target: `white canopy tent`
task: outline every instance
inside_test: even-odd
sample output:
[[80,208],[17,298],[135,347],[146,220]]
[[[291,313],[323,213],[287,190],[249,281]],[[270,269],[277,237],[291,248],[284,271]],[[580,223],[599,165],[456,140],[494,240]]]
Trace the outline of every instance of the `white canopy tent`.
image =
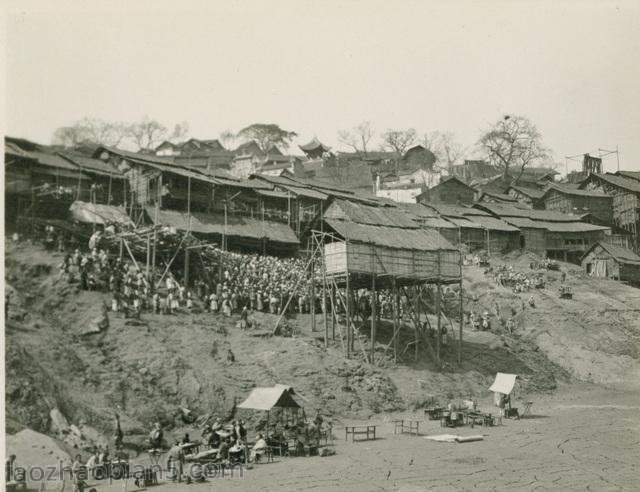
[[516,381],[517,375],[505,373],[497,372],[494,382],[489,389],[490,391],[504,394],[509,395],[513,390]]
[[302,409],[301,405],[296,402],[292,395],[295,394],[293,388],[285,385],[278,384],[273,387],[254,388],[249,395],[243,402],[239,404],[237,408],[242,409],[265,411],[267,412],[267,435],[269,427],[269,412],[274,409],[280,409],[283,411],[289,410],[294,416],[297,421],[297,410]]

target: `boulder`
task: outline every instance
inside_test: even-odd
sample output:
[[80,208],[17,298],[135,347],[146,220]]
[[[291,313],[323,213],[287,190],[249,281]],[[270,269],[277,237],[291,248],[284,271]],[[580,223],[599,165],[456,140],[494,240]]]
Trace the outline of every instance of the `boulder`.
[[52,431],[61,434],[69,432],[69,424],[67,420],[61,412],[56,408],[55,408],[50,411],[50,415],[51,421],[50,427]]

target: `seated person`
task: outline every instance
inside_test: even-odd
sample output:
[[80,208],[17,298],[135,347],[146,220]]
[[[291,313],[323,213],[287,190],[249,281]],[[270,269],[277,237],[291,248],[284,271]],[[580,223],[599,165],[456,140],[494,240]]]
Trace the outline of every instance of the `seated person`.
[[217,454],[217,458],[221,460],[227,460],[229,457],[229,444],[230,440],[227,436],[220,444],[220,446]]
[[262,455],[266,453],[267,448],[267,444],[262,434],[258,434],[256,442],[251,451],[250,461],[258,461]]
[[243,445],[242,441],[238,440],[229,448],[229,461],[232,463],[241,463],[244,459],[245,446]]
[[214,449],[219,447],[221,440],[221,438],[217,431],[213,431],[208,434],[208,438],[207,443],[210,449]]

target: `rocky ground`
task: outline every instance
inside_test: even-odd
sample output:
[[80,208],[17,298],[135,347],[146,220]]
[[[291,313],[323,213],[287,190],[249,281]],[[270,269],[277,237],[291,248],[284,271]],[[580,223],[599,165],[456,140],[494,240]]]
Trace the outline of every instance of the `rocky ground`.
[[[448,445],[389,435],[377,442],[337,447],[338,456],[263,466],[268,484],[280,480],[285,489],[338,487],[321,469],[329,463],[340,479],[354,486],[362,480],[362,490],[408,487],[432,476],[442,477],[429,487],[471,488],[476,473],[489,476],[494,489],[528,476],[523,469],[543,469],[557,435],[566,435],[565,452],[579,441],[591,445],[597,440],[603,452],[586,458],[587,462],[610,463],[599,455],[623,455],[629,432],[620,441],[612,437],[625,429],[638,429],[634,404],[625,392],[639,385],[640,290],[616,282],[588,279],[573,265],[561,265],[574,292],[574,300],[558,299],[559,272],[546,272],[547,289],[534,292],[536,307],[522,306],[530,294],[516,294],[498,285],[478,267],[464,267],[465,310],[492,312],[492,332],[477,332],[464,325],[463,364],[458,366],[455,340],[443,350],[444,370],[438,371],[424,349],[415,362],[412,349],[403,353],[397,366],[386,349],[392,329],[384,321],[378,329],[376,367],[361,359],[343,360],[339,338],[324,349],[322,322],[313,334],[307,315],[291,320],[297,332],[293,338],[263,336],[274,326],[274,316],[254,314],[255,329],[245,333],[236,328],[237,320],[203,314],[145,315],[139,324],[110,313],[106,329],[100,306],[110,298],[105,294],[80,291],[56,278],[61,256],[44,252],[39,246],[9,244],[5,262],[7,287],[12,294],[10,317],[6,327],[7,431],[12,435],[25,428],[52,436],[70,455],[98,443],[112,444],[114,412],[120,413],[127,447],[132,457],[140,453],[151,422],[162,421],[170,437],[186,431],[180,408],[187,408],[198,417],[213,414],[230,418],[253,387],[283,383],[293,386],[310,414],[319,408],[337,427],[350,420],[382,422],[399,412],[410,412],[433,399],[445,402],[466,396],[485,400],[496,370],[520,375],[515,397],[537,401],[535,409],[549,416],[489,430],[490,436],[480,444]],[[518,326],[513,336],[499,329],[499,317],[514,307]],[[523,254],[494,259],[494,264],[505,262],[522,271],[528,271],[531,258]],[[422,458],[421,468],[402,464],[405,448]],[[524,449],[516,451],[523,463],[515,463],[503,446],[519,441]],[[611,389],[606,393],[599,389],[574,391],[574,385],[581,380]],[[391,461],[393,483],[383,483],[378,474]],[[575,396],[582,405],[570,411],[561,406]],[[567,470],[572,464],[562,451],[556,458]],[[401,351],[410,340],[413,330],[407,329],[400,342]],[[244,415],[252,426],[259,425],[260,415]],[[512,472],[496,473],[504,463],[514,463]],[[588,429],[600,426],[601,437],[591,438]],[[225,360],[228,348],[235,354],[236,363]],[[475,449],[478,456],[472,459],[464,449]],[[543,488],[565,483],[566,477]],[[449,473],[461,481],[446,481]],[[496,301],[502,314],[495,313]],[[253,482],[254,489],[265,483]]]
[[[396,417],[424,418],[420,413],[380,415],[374,420],[348,422],[379,424],[377,441],[346,442],[337,428],[334,444],[336,455],[324,457],[275,458],[275,462],[259,464],[244,471],[243,477],[212,478],[203,484],[176,484],[162,477],[156,490],[252,490],[395,491],[554,490],[637,491],[637,464],[640,459],[640,398],[637,393],[606,389],[587,384],[575,384],[561,387],[555,394],[535,397],[532,417],[519,420],[504,420],[502,427],[443,429],[434,421],[421,421],[421,435],[394,435],[391,420]],[[465,443],[440,443],[424,439],[424,435],[437,435],[444,432],[462,435],[483,435],[483,441]],[[92,481],[89,485],[99,491],[139,490],[130,479],[125,481]],[[481,408],[491,410],[491,400],[480,401]],[[46,489],[59,489],[61,482],[51,482]],[[137,462],[149,465],[148,459],[142,454]]]

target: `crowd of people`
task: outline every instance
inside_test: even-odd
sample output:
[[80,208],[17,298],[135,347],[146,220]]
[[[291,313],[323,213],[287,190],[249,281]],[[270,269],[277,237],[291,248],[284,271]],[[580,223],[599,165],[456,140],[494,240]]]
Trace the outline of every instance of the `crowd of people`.
[[523,293],[528,292],[533,288],[544,288],[545,285],[543,276],[537,272],[531,275],[521,272],[516,272],[512,265],[500,265],[494,269],[492,267],[484,272],[488,275],[491,274],[495,282],[501,286],[511,288],[514,293]]
[[[249,443],[247,427],[244,421],[236,419],[225,423],[219,418],[207,421],[203,427],[200,440],[192,441],[188,433],[183,438],[175,440],[167,453],[166,468],[174,480],[181,481],[186,461],[194,463],[203,462],[218,463],[226,465],[259,461],[268,453],[272,453],[274,449],[282,456],[295,452],[297,454],[303,453],[306,447],[319,448],[322,435],[331,435],[332,427],[330,422],[325,422],[319,412],[312,421],[299,420],[295,422],[275,422],[265,431],[261,431],[257,434],[253,443]],[[155,423],[149,437],[150,452],[157,453],[163,448],[163,432],[159,423]]]

